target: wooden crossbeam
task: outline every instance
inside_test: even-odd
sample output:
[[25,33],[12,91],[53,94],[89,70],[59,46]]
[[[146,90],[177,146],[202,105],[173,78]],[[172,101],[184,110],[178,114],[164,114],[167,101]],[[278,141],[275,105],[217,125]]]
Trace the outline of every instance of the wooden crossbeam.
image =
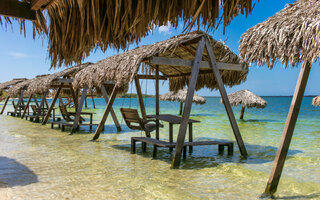
[[[193,65],[193,60],[188,60],[175,58],[171,58],[159,57],[154,56],[149,59],[150,64],[157,65],[166,65],[173,66],[188,67],[192,67]],[[245,70],[241,64],[224,63],[220,62],[216,62],[219,70],[224,70],[239,71],[243,71]],[[200,64],[200,68],[212,69],[211,68],[209,62],[205,61],[201,61]]]
[[[156,79],[156,76],[154,75],[137,75],[135,76],[139,79]],[[166,80],[168,79],[164,76],[159,76],[159,80]]]
[[48,110],[45,117],[42,122],[42,125],[45,125],[47,122],[50,116],[51,112],[54,108],[56,101],[58,98],[60,94],[61,90],[61,88],[58,88],[58,89],[54,97]]
[[35,11],[31,10],[31,7],[29,3],[21,2],[17,0],[0,0],[0,15],[2,15],[10,17],[25,19],[30,20],[34,20],[36,19],[36,15]]
[[0,114],[2,115],[5,109],[7,104],[10,97],[8,96],[7,95],[5,102],[3,106]]

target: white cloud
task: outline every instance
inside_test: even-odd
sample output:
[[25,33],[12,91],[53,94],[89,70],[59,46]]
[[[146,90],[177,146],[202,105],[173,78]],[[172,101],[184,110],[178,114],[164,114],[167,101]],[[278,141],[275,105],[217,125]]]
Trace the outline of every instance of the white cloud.
[[12,53],[8,53],[8,55],[13,57],[16,58],[23,58],[32,57],[29,55],[24,53],[14,52],[10,52]]
[[166,25],[160,26],[158,29],[159,33],[167,34],[171,34],[172,33],[170,29],[171,29],[171,24],[169,23]]

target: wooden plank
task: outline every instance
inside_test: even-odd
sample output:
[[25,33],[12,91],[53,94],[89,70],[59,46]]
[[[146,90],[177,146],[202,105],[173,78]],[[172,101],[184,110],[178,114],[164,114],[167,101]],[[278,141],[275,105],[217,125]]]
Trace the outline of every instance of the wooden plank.
[[[159,105],[159,67],[160,66],[156,65],[156,83],[155,87],[156,93],[155,97],[156,107],[156,115],[159,115],[160,110]],[[156,119],[156,139],[159,139],[159,119]]]
[[[188,60],[175,58],[171,58],[159,57],[154,56],[149,59],[150,64],[159,65],[179,66],[182,67],[192,67],[193,65],[193,60]],[[243,71],[245,70],[242,66],[241,64],[237,64],[227,63],[217,62],[217,66],[219,70],[224,70],[239,71]],[[205,69],[211,69],[210,66],[209,62],[205,61],[201,61],[200,64],[200,68]]]
[[236,139],[240,151],[242,155],[242,156],[247,157],[247,152],[241,135],[231,107],[226,91],[224,87],[224,84],[221,77],[215,58],[212,48],[208,39],[206,39],[206,49],[210,59],[210,65],[213,71],[213,73],[215,77],[218,84],[219,89],[226,111]]
[[138,99],[141,112],[142,117],[145,121],[147,119],[146,114],[145,108],[144,104],[143,99],[141,88],[139,80],[136,76],[134,80],[135,82],[136,90]]
[[284,165],[291,141],[298,116],[305,89],[307,84],[308,79],[311,67],[311,63],[303,63],[299,76],[291,104],[285,125],[280,143],[275,159],[271,173],[266,187],[265,194],[271,195],[275,193],[279,182]]
[[[77,130],[81,116],[81,113],[85,99],[87,94],[88,86],[86,85],[83,89],[81,96],[80,102],[78,103],[78,107],[75,108],[77,108],[76,110],[76,114],[74,120],[74,121],[70,135],[71,134],[72,134]],[[77,97],[76,99],[78,99]]]
[[183,102],[180,102],[180,106],[179,115],[182,115],[183,107]]
[[63,88],[58,88],[58,89],[55,95],[49,108],[47,112],[45,117],[42,122],[42,125],[45,125],[47,122],[50,116],[51,111],[52,111],[59,96],[62,89]]
[[31,94],[28,99],[27,103],[25,107],[22,116],[21,114],[21,119],[23,119],[28,109],[30,103],[33,95]]
[[74,105],[75,107],[75,111],[77,111],[78,107],[78,95],[76,95],[76,94],[72,87],[70,89],[72,98],[73,98]]
[[23,102],[23,95],[25,91],[24,89],[20,91],[19,99],[16,107],[14,111],[15,116],[17,113],[17,109],[19,109],[19,105],[20,107],[22,100]]
[[202,58],[205,42],[204,37],[202,37],[197,46],[197,49],[195,57],[192,68],[192,71],[188,87],[186,100],[185,102],[183,114],[182,119],[177,138],[176,146],[172,163],[172,168],[179,168],[180,163],[181,159],[181,153],[183,149],[187,127],[191,110],[195,87],[197,80],[200,67],[200,63]]
[[[136,78],[141,79],[156,79],[156,76],[154,75],[136,75]],[[159,76],[159,80],[166,80],[168,79],[164,76]]]
[[[116,115],[112,107],[110,110],[110,113],[114,122],[116,126],[118,131],[121,131],[121,127]],[[104,85],[102,85],[101,88],[101,90],[103,94],[106,104],[108,104],[109,99],[107,93],[107,92]]]
[[21,2],[17,0],[0,0],[0,15],[4,15],[5,16],[19,18],[29,20],[35,20],[36,18],[36,12],[31,10],[30,8],[31,8],[29,3]]
[[118,90],[117,86],[116,88],[115,86],[114,88],[111,95],[107,105],[106,107],[102,118],[97,129],[96,130],[95,134],[93,138],[93,140],[95,140],[99,138],[100,134],[104,128],[104,125],[109,113],[111,109],[117,94]]
[[5,102],[3,106],[0,114],[2,115],[7,105],[8,101],[10,98],[11,97],[7,96]]
[[41,108],[45,107],[44,106],[46,97],[49,91],[46,91],[43,95],[40,105],[38,108],[36,117],[37,119],[40,115],[41,114],[42,115],[41,111],[42,113],[42,110]]

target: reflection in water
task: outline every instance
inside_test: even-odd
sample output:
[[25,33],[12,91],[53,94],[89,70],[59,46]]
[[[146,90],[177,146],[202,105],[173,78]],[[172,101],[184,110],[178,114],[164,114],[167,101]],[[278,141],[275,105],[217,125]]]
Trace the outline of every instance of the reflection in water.
[[[194,147],[192,154],[188,154],[186,159],[182,161],[181,170],[170,170],[172,154],[168,149],[160,148],[156,159],[152,159],[152,146],[148,147],[147,153],[142,153],[140,144],[137,144],[137,154],[130,154],[130,137],[146,136],[142,131],[133,131],[126,127],[119,111],[123,101],[125,106],[129,99],[116,99],[114,109],[124,130],[118,134],[112,120],[108,117],[105,129],[99,140],[91,143],[93,133],[87,133],[88,127],[84,128],[80,133],[70,136],[65,132],[35,123],[7,116],[0,116],[0,151],[3,158],[0,162],[0,199],[95,199],[244,199],[258,199],[265,188],[281,136],[288,109],[290,105],[290,98],[265,98],[270,104],[263,110],[253,109],[246,113],[247,119],[256,119],[249,121],[238,120],[239,128],[248,151],[249,159],[242,159],[236,144],[233,156],[219,155],[217,146],[204,146]],[[320,154],[319,150],[320,110],[316,113],[310,104],[312,98],[305,98],[303,103],[282,177],[277,194],[279,199],[319,199],[320,183]],[[209,140],[214,139],[235,141],[225,110],[219,98],[208,98],[206,104],[200,106],[193,105],[192,118],[202,122],[194,124],[194,140]],[[160,113],[176,114],[179,110],[179,103],[169,102],[160,102]],[[98,123],[104,111],[105,102],[101,99],[96,99],[97,110],[85,110],[95,112],[94,123]],[[168,124],[163,122],[165,127],[160,130],[160,139],[168,140]],[[148,114],[154,114],[154,103],[153,99],[148,99],[147,110]],[[240,107],[233,108],[236,118],[239,116]],[[137,99],[132,99],[132,107],[136,108],[138,104]],[[176,138],[179,127],[174,125],[174,138]],[[88,100],[89,108],[92,101]]]

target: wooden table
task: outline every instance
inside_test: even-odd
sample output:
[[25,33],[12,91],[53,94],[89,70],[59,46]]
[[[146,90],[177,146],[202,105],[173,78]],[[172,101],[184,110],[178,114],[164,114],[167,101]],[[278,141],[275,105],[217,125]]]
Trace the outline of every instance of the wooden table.
[[[88,112],[81,112],[80,115],[89,115],[90,117],[90,130],[92,130],[92,127],[93,123],[92,125],[93,121],[93,114],[94,114],[96,113]],[[78,113],[75,112],[67,112],[70,114],[74,116]]]
[[[159,115],[147,115],[147,118],[152,118],[168,122],[169,124],[169,142],[172,143],[173,141],[173,125],[176,124],[180,124],[183,118],[175,115],[167,114],[161,114]],[[192,124],[195,123],[199,123],[200,121],[189,119],[188,123],[189,127],[189,142],[193,142],[193,130]],[[192,146],[191,147],[190,145],[189,150],[192,150]],[[172,148],[169,149],[172,150]]]

